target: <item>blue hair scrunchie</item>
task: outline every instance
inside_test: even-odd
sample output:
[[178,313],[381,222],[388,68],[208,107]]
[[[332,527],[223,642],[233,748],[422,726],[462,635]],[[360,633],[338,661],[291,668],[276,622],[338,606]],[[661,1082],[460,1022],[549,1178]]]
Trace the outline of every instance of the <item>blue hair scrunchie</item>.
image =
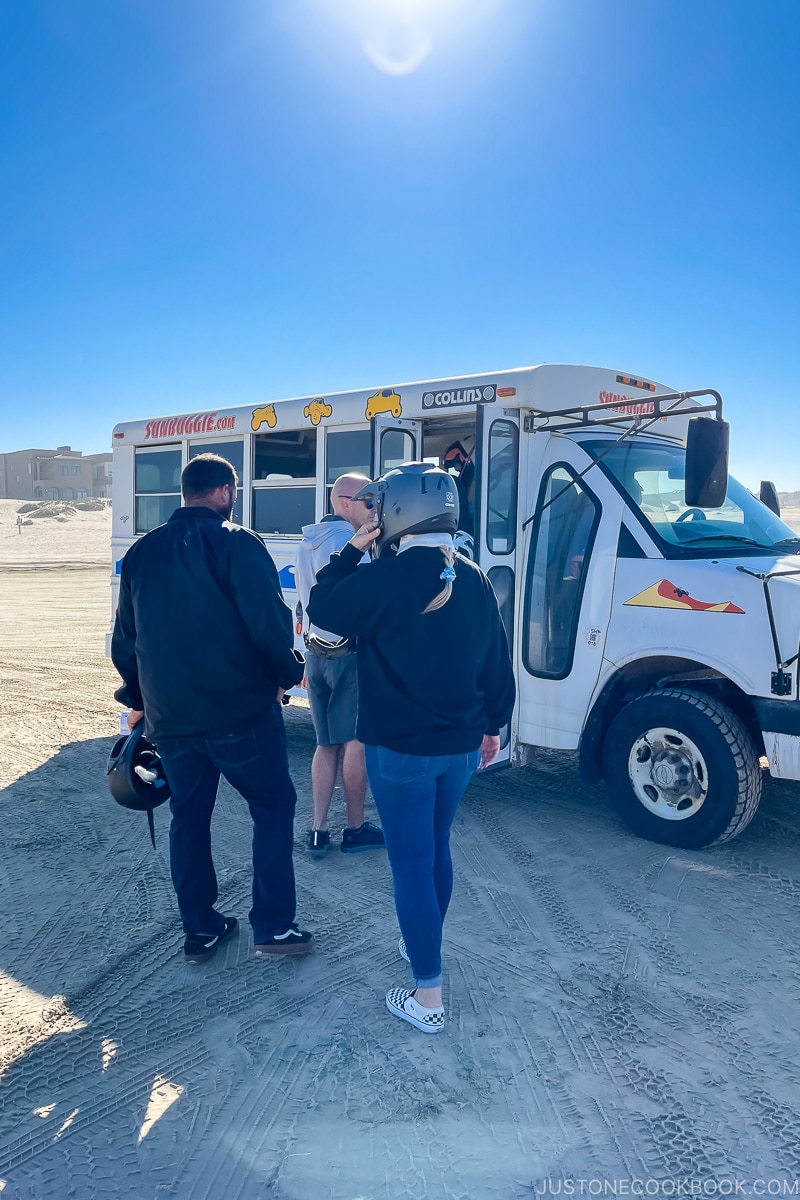
[[449,582],[455,581],[456,575],[455,568],[447,566],[443,569],[440,575],[440,579]]

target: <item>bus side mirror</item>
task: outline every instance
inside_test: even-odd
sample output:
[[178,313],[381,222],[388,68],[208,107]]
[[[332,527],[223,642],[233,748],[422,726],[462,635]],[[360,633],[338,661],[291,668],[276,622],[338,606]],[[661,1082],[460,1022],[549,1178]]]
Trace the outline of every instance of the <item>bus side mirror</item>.
[[770,481],[761,481],[760,485],[759,496],[760,501],[777,516],[780,517],[780,504],[776,487],[774,483]]
[[725,421],[704,417],[694,417],[689,420],[688,427],[686,455],[685,500],[688,507],[719,508],[725,501],[727,490],[729,439],[729,424]]

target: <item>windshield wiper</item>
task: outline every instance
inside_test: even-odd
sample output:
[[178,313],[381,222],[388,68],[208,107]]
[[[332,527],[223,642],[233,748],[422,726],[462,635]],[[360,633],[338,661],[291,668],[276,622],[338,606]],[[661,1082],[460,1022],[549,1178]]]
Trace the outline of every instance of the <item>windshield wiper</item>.
[[745,544],[753,546],[766,550],[774,549],[774,545],[767,546],[743,535],[733,534],[716,534],[705,537],[698,537],[687,539],[679,543],[680,545],[705,544],[712,542],[729,542]]
[[796,546],[800,547],[800,537],[785,538],[780,540],[773,544],[777,547],[788,546]]

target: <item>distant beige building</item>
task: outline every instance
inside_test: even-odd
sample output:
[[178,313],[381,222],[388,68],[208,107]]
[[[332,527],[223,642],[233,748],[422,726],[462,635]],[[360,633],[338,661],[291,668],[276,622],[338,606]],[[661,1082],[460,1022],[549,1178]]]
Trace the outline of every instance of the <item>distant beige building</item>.
[[111,496],[112,468],[112,453],[108,452],[85,455],[67,445],[54,449],[27,449],[9,453],[0,453],[0,498],[27,500],[72,500]]

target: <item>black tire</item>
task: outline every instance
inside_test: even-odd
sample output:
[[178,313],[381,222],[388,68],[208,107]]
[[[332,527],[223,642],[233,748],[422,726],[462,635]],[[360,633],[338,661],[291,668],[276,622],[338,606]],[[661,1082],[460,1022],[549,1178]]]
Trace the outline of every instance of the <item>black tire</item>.
[[701,848],[733,839],[748,825],[755,814],[761,797],[761,770],[753,740],[740,719],[717,699],[686,688],[652,690],[626,705],[610,724],[603,746],[603,774],[612,802],[624,823],[638,835],[659,843],[684,848]]

